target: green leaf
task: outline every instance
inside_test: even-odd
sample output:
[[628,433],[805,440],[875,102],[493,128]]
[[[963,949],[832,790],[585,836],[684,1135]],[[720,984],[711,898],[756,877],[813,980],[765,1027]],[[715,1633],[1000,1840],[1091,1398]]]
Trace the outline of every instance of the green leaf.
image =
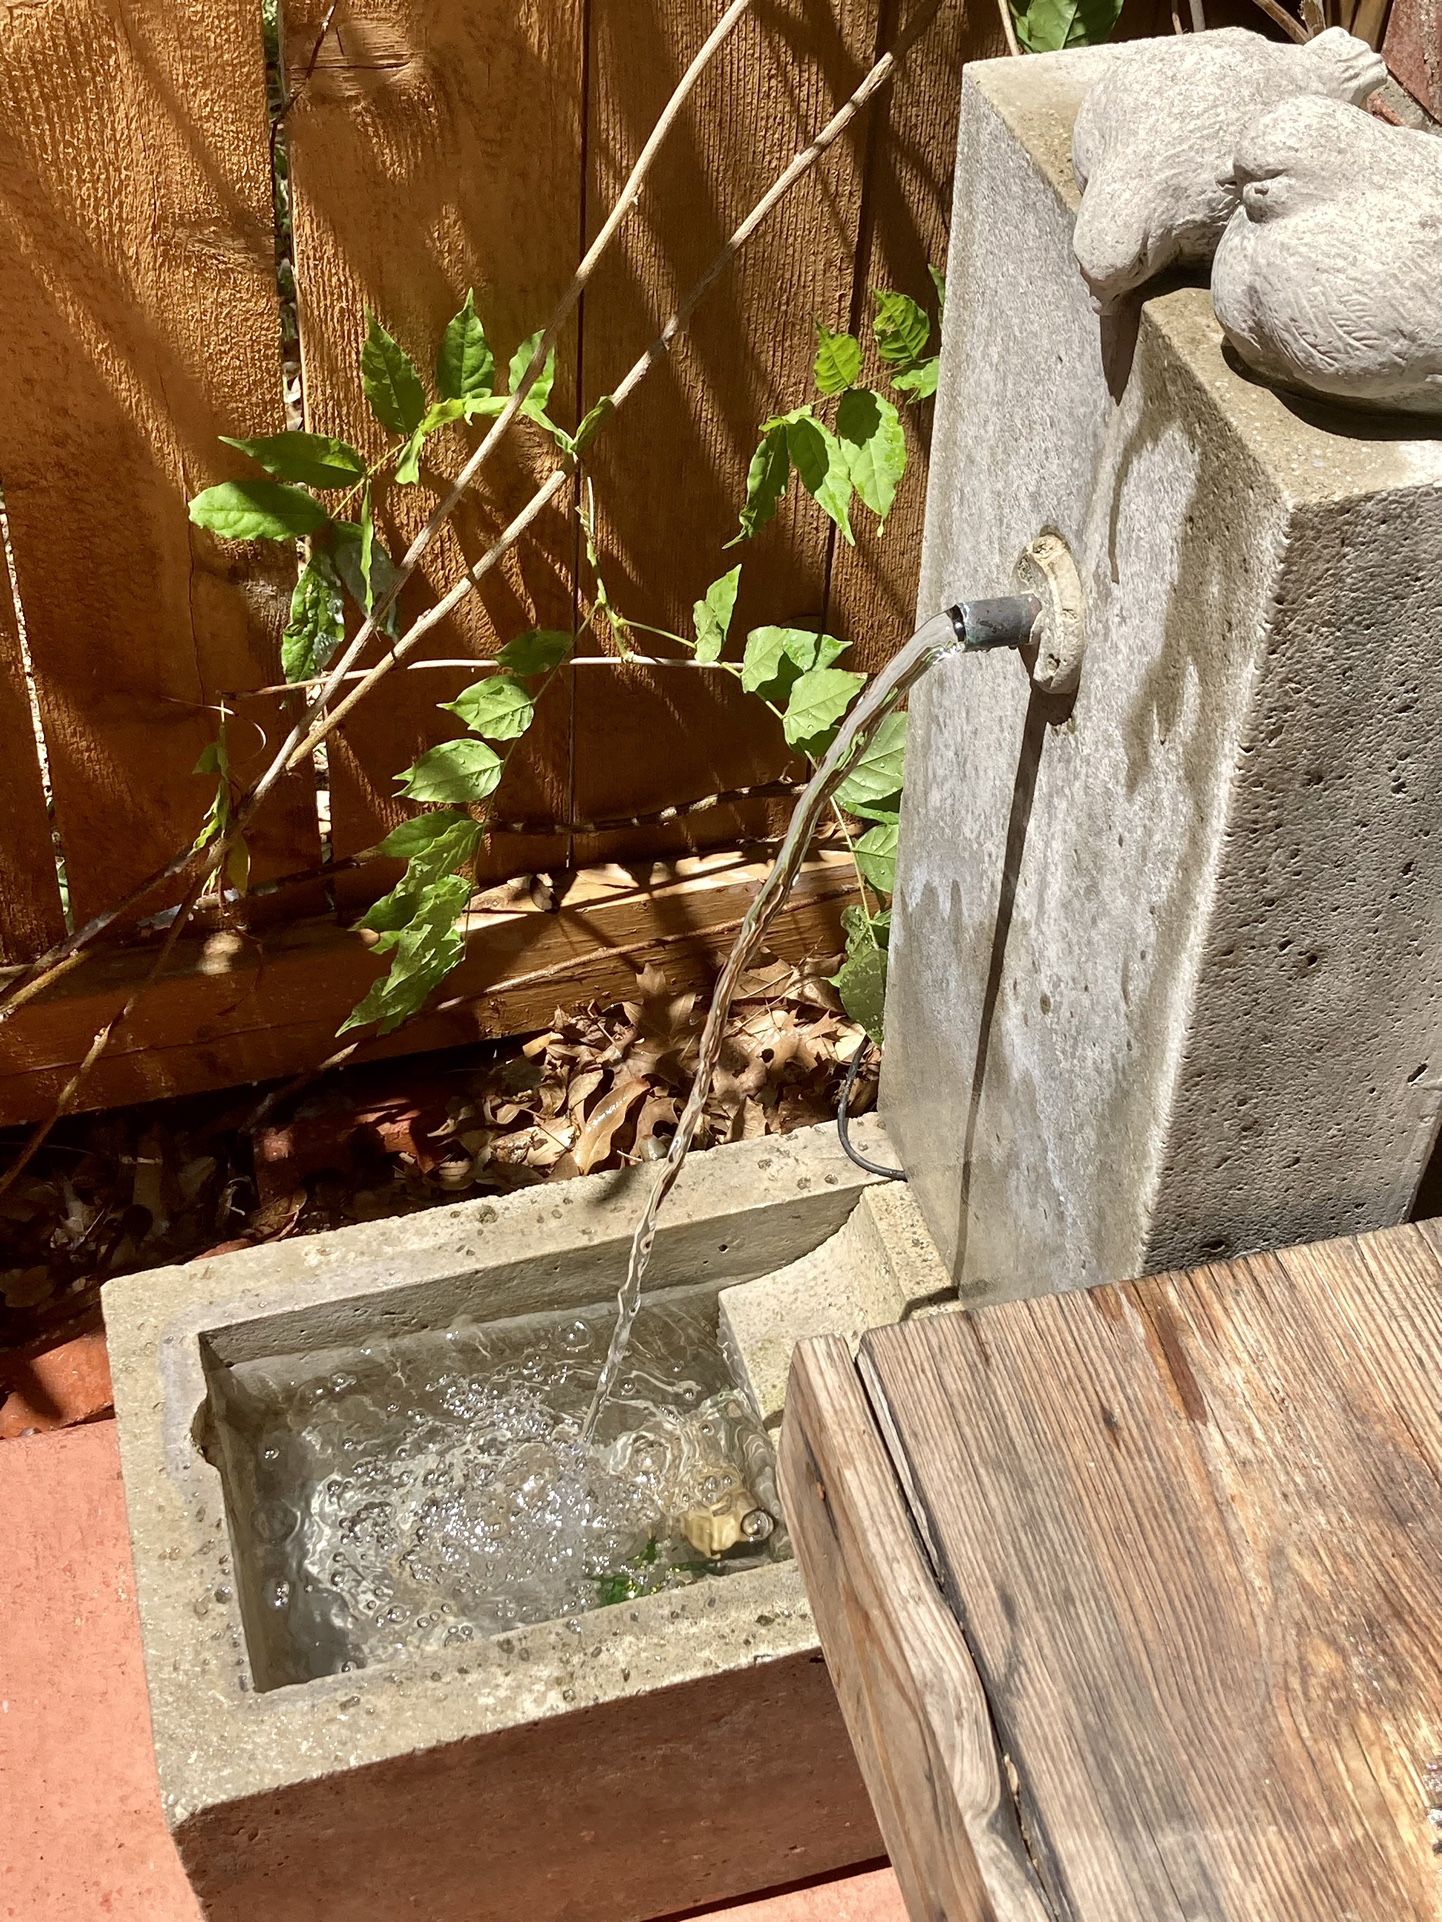
[[216,793],[192,844],[194,850],[199,851],[225,829],[229,822],[231,810],[230,775],[227,735],[228,716],[222,711],[216,740],[207,744],[198,758],[193,771],[196,776],[213,776],[216,780]]
[[414,764],[399,775],[399,792],[416,801],[466,804],[481,801],[493,793],[501,778],[504,763],[491,747],[480,739],[463,739],[444,743],[423,753]]
[[804,672],[793,685],[783,717],[783,733],[788,742],[809,752],[824,751],[838,723],[865,682],[865,675],[822,665]]
[[[447,876],[410,892],[404,899],[405,920],[395,924],[393,915],[380,917],[387,923],[376,948],[391,955],[389,967],[347,1018],[337,1033],[375,1023],[380,1034],[391,1031],[420,1009],[464,955],[464,936],[456,924],[470,897],[471,883],[462,876]],[[402,893],[403,885],[387,901]]]
[[419,480],[419,469],[420,456],[426,435],[423,422],[409,438],[396,464],[395,479],[399,485],[415,485]]
[[420,377],[410,357],[372,314],[360,360],[363,390],[377,420],[394,433],[410,435],[418,428],[426,410],[426,397]]
[[939,357],[933,355],[911,370],[896,376],[892,382],[893,387],[908,394],[914,402],[930,398],[934,395],[938,384]]
[[374,903],[356,926],[395,936],[416,918],[426,891],[470,862],[483,833],[482,826],[467,813],[452,809],[444,809],[400,823],[381,843],[379,852],[386,857],[407,859],[406,870],[392,891]]
[[439,428],[463,418],[469,419],[480,410],[499,412],[504,403],[493,396],[481,396],[472,401],[452,398],[432,404],[407,442],[397,462],[394,476],[400,485],[413,485],[419,480],[421,455],[426,439]]
[[[523,405],[522,412],[543,415],[550,398],[554,382],[556,359],[555,348],[551,349],[541,372],[532,386]],[[514,395],[541,339],[543,330],[537,330],[518,347],[509,364],[509,391]]]
[[740,532],[730,544],[753,537],[759,529],[773,518],[788,483],[790,467],[786,422],[778,421],[768,424],[749,465],[746,483],[746,498],[740,514]]
[[469,290],[464,305],[446,326],[436,361],[436,389],[443,398],[460,401],[491,397],[494,387],[495,359],[475,310],[473,290]]
[[568,658],[572,649],[572,635],[562,630],[532,630],[515,638],[500,649],[497,658],[502,665],[515,675],[528,676],[551,672]]
[[779,705],[803,672],[819,666],[828,666],[845,651],[846,643],[808,629],[765,626],[750,631],[744,651],[740,678],[743,689]]
[[855,845],[856,865],[865,879],[880,892],[890,894],[894,889],[899,824],[894,818],[881,822],[858,839]]
[[189,520],[230,540],[277,540],[294,539],[317,531],[328,519],[322,505],[301,489],[268,481],[226,482],[204,490],[189,502]]
[[[216,739],[202,750],[194,769],[195,774],[215,776],[215,793],[192,845],[193,851],[198,852],[215,840],[230,833],[233,816],[233,799],[231,785],[231,768],[228,749],[228,713],[221,709]],[[243,836],[236,835],[227,852],[224,872],[232,887],[239,893],[244,893],[248,884],[250,865],[249,851]]]
[[888,366],[909,370],[921,358],[930,335],[930,322],[924,310],[907,295],[884,290],[872,289],[877,308],[872,325],[879,355]]
[[[345,590],[363,611],[368,611],[367,587],[361,561],[362,526],[351,522],[337,522],[332,527],[334,557],[337,571]],[[379,537],[375,535],[372,521],[369,557],[370,605],[377,605],[396,582],[398,571]],[[381,631],[392,637],[397,630],[398,607],[393,603],[380,626]]]
[[740,563],[711,584],[703,598],[694,604],[693,617],[696,639],[695,658],[702,663],[713,663],[720,658],[727,638],[737,596],[741,568]]
[[859,343],[851,333],[833,333],[818,321],[816,328],[818,343],[813,372],[815,385],[821,394],[829,396],[842,392],[856,381],[861,369],[862,355]]
[[895,818],[896,802],[903,782],[907,721],[906,713],[892,713],[885,717],[856,761],[846,779],[835,791],[834,799],[845,810],[855,815],[880,819]]
[[454,702],[440,704],[460,719],[473,733],[493,741],[516,739],[531,725],[535,711],[531,697],[519,681],[499,675],[481,679],[463,691]]
[[1099,44],[1109,38],[1120,14],[1122,0],[1033,0],[1025,9],[1012,8],[1019,38],[1030,52],[1058,51],[1068,47]]
[[269,473],[282,480],[320,488],[348,487],[365,473],[364,457],[342,440],[310,432],[293,431],[258,439],[243,439],[221,436],[222,442],[247,455]]
[[614,399],[609,395],[603,395],[586,413],[569,443],[571,451],[578,454],[585,449],[614,411]]
[[847,1014],[862,1026],[872,1039],[879,1042],[883,1039],[884,1009],[887,972],[887,956],[883,949],[869,946],[848,958],[837,975],[832,978]]
[[342,588],[333,563],[324,550],[316,549],[300,574],[291,599],[289,619],[281,643],[282,669],[287,682],[300,682],[314,678],[326,664],[345,634],[345,615]]
[[837,438],[822,422],[807,414],[789,420],[786,430],[790,461],[801,481],[838,528],[847,542],[855,545],[849,518],[849,504],[852,486],[845,454]]
[[938,317],[939,322],[944,319],[946,292],[946,285],[944,275],[929,263],[927,271],[937,297]]
[[371,486],[368,482],[363,492],[361,510],[358,561],[362,587],[362,605],[369,616],[376,604],[377,591],[375,561],[376,543],[373,514]]
[[[459,866],[469,859],[481,835],[481,826],[468,814],[451,810],[442,810],[418,815],[400,823],[386,835],[378,850],[381,855],[422,864],[430,878]],[[372,925],[363,919],[362,925]]]
[[873,946],[887,947],[890,932],[891,912],[888,908],[871,915],[861,904],[854,904],[841,911],[841,926],[846,939],[846,951],[849,956],[861,953]]
[[884,526],[907,463],[905,435],[896,406],[888,399],[866,388],[852,388],[843,395],[837,412],[837,436],[843,448],[852,485],[857,495]]

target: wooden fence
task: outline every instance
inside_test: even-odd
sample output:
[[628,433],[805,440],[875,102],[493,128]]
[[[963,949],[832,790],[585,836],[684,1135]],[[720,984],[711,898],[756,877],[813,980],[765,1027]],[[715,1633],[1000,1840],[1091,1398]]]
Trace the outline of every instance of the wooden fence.
[[[0,338],[7,363],[0,463],[24,636],[49,770],[42,776],[16,609],[0,583],[0,960],[19,964],[64,932],[58,849],[75,923],[105,909],[192,838],[209,796],[192,771],[228,698],[238,774],[256,773],[294,697],[272,694],[294,560],[272,547],[237,552],[187,524],[188,495],[244,468],[216,438],[279,431],[284,418],[261,0],[44,0],[0,19]],[[306,425],[378,450],[356,368],[368,308],[428,367],[445,321],[470,287],[500,357],[546,319],[683,67],[717,16],[709,0],[338,0],[294,0],[281,23],[286,85],[305,83],[286,121]],[[925,295],[927,261],[942,262],[961,58],[1000,50],[994,8],[969,21],[960,5],[943,14],[897,84],[783,205],[699,311],[683,344],[609,426],[590,457],[610,589],[631,615],[672,628],[722,566],[758,422],[807,394],[815,324],[863,325],[873,283]],[[899,0],[785,0],[757,5],[700,86],[632,220],[563,341],[553,412],[573,420],[615,381],[739,217],[898,32]],[[559,678],[506,778],[506,812],[554,829],[493,841],[488,877],[730,848],[775,824],[778,801],[719,808],[670,827],[579,837],[566,824],[646,812],[776,776],[784,751],[751,702],[716,676],[580,667]],[[370,966],[347,927],[377,874],[369,869],[265,896],[245,938],[182,945],[170,978],[136,1010],[85,1104],[288,1072],[315,1060]],[[746,550],[738,624],[820,618],[874,668],[910,629],[924,481],[918,459],[882,542],[869,527],[846,549],[804,495]],[[333,859],[370,847],[398,815],[393,778],[437,732],[435,707],[469,678],[463,670],[399,673],[345,725],[328,754]],[[596,880],[542,972],[541,998],[565,998],[567,958],[722,938],[754,878],[736,854],[683,865],[654,909],[638,905],[655,877]],[[433,639],[436,658],[484,657],[524,625],[572,626],[585,581],[574,520],[559,508]],[[88,963],[57,995],[0,1029],[0,1123],[41,1113],[142,964],[123,954]],[[257,821],[255,879],[315,874],[322,856],[310,773],[292,775]],[[414,1036],[422,1045],[522,1022],[518,1002],[498,1011],[535,940],[515,925],[522,904],[464,1000]],[[533,471],[520,453],[498,463],[486,500],[437,547],[405,601],[417,612],[519,497]],[[392,489],[391,545],[414,532],[420,500]],[[807,903],[832,914],[844,883],[825,861]],[[697,905],[704,877],[719,876],[716,913]]]

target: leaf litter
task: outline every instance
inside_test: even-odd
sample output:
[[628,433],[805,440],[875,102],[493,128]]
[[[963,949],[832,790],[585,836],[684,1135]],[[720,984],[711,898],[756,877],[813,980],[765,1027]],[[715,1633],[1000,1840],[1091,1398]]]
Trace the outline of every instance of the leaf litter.
[[[392,1060],[263,1093],[251,1088],[66,1119],[0,1205],[0,1351],[48,1345],[96,1322],[101,1285],[112,1277],[149,1268],[664,1157],[688,1088],[706,1008],[704,995],[678,991],[659,968],[647,967],[625,1001],[558,1009],[548,1029],[526,1038]],[[797,964],[773,959],[742,977],[700,1138],[708,1146],[793,1130],[834,1117],[841,1077],[864,1037],[830,984],[838,956]],[[852,1103],[858,1114],[875,1102],[875,1071],[859,1076]],[[25,1129],[0,1134],[0,1159],[19,1151]]]

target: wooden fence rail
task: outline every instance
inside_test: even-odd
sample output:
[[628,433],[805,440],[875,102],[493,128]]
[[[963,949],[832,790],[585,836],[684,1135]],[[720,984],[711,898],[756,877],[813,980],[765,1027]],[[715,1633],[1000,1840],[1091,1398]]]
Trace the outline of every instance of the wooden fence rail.
[[[216,436],[274,433],[285,421],[261,0],[50,0],[0,17],[0,331],[8,364],[0,465],[21,626],[0,577],[0,961],[22,963],[63,928],[56,851],[76,922],[109,906],[193,836],[209,797],[192,770],[228,699],[238,775],[258,772],[293,699],[271,693],[295,559],[273,546],[239,551],[188,525],[187,497],[243,468]],[[711,0],[338,0],[291,0],[280,22],[285,83],[301,90],[287,121],[305,424],[378,448],[360,389],[357,354],[370,309],[428,371],[442,327],[470,286],[501,360],[548,315],[678,75],[717,17]],[[926,264],[941,261],[961,58],[999,50],[995,9],[954,7],[934,28],[904,77],[784,205],[699,312],[688,338],[598,441],[591,460],[611,592],[639,620],[677,628],[723,561],[758,423],[807,395],[815,324],[864,324],[873,281],[929,297]],[[553,412],[573,420],[615,380],[742,212],[847,93],[902,24],[903,0],[761,0],[699,87],[628,227],[563,340]],[[776,776],[784,745],[732,683],[699,674],[578,669],[558,677],[506,780],[507,813],[557,822],[555,839],[495,837],[482,876],[693,852],[774,830],[782,801],[742,802],[669,826],[578,838],[564,823],[637,814]],[[874,668],[909,631],[925,478],[917,459],[886,534],[845,550],[804,494],[747,550],[737,625],[822,618]],[[393,778],[438,731],[436,707],[469,677],[452,669],[397,675],[341,729],[328,754],[331,855],[355,854],[400,817]],[[430,641],[437,658],[485,658],[523,625],[573,626],[588,583],[573,518],[559,507]],[[322,852],[310,772],[292,775],[259,818],[252,848],[257,879],[317,868]],[[417,611],[526,489],[535,455],[517,446],[406,592]],[[348,951],[356,902],[383,878],[369,869],[313,896]],[[34,1066],[24,1016],[0,1030],[0,1077]],[[419,491],[391,489],[386,530],[394,546],[415,530]],[[213,1050],[211,1080],[248,1078],[244,1046]],[[39,1085],[90,1038],[57,1049],[52,1009]],[[321,938],[305,948],[319,980],[329,961]],[[110,1074],[106,1100],[125,1098],[126,1077]]]

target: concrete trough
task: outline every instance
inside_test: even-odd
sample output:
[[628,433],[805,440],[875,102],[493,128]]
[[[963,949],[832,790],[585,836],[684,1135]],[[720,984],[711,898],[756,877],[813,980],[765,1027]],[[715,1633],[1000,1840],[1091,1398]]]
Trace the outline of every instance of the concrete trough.
[[[877,1856],[882,1847],[821,1658],[799,1573],[788,1560],[403,1660],[284,1686],[267,1686],[267,1656],[228,1515],[214,1432],[223,1371],[236,1365],[456,1324],[589,1306],[610,1299],[621,1278],[646,1175],[599,1176],[122,1279],[104,1295],[157,1757],[167,1819],[206,1914],[220,1922],[334,1922],[337,1916],[434,1922],[631,1922],[792,1881]],[[842,1154],[832,1127],[693,1157],[662,1220],[647,1289],[714,1288],[721,1332],[769,1427],[778,1422],[791,1346],[813,1332],[860,1333],[952,1294],[907,1192],[874,1183]],[[890,1153],[877,1123],[857,1130],[873,1156]]]

